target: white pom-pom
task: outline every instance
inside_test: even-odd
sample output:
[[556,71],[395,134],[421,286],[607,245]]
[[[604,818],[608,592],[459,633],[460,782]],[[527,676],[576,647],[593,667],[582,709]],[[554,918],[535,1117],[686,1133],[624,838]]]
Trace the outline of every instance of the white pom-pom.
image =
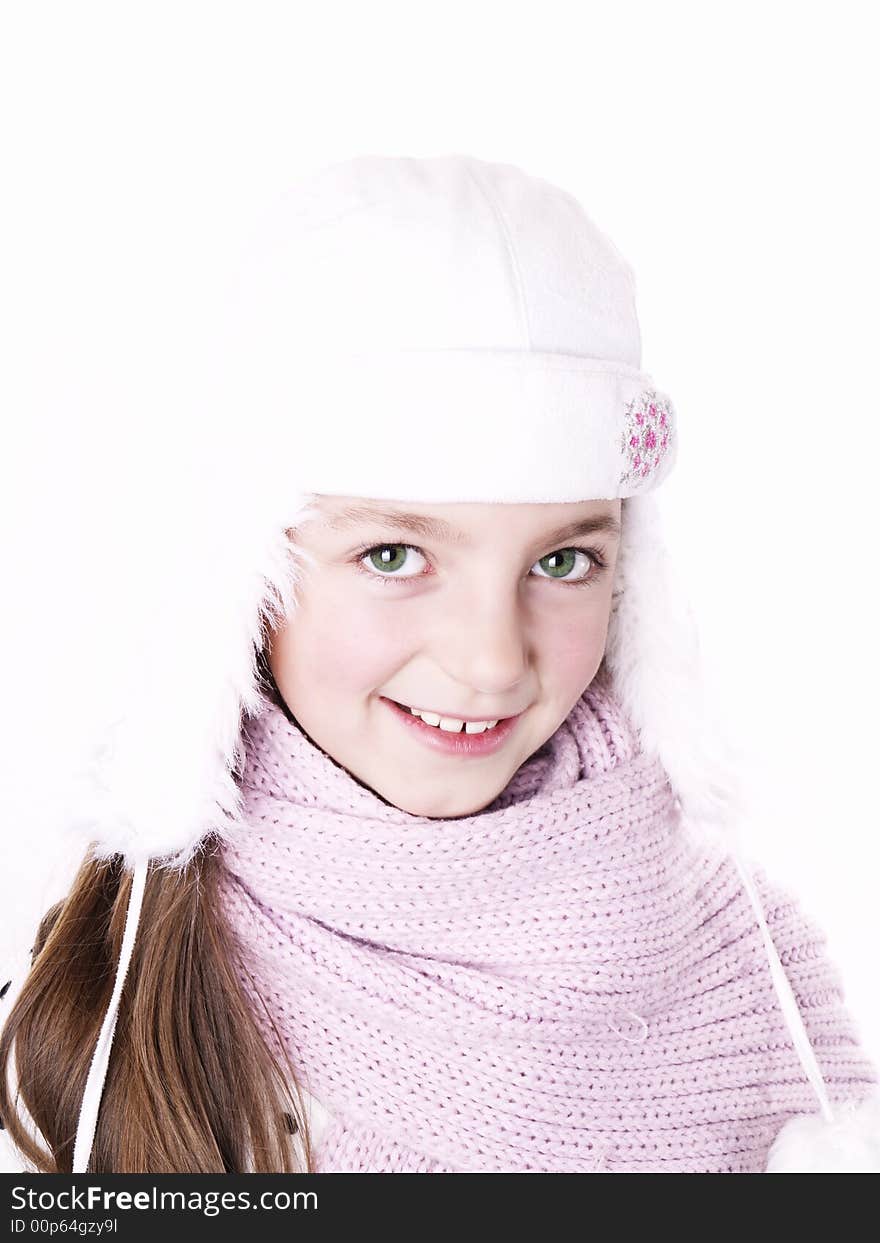
[[835,1106],[835,1120],[829,1123],[820,1114],[795,1116],[785,1124],[771,1146],[765,1173],[880,1173],[880,1088],[876,1088],[860,1102],[850,1101]]

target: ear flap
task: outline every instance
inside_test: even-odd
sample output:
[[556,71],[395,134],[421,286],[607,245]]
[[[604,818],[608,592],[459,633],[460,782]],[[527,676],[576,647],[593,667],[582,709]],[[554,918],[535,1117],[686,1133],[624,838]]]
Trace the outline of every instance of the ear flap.
[[684,817],[699,829],[704,839],[722,849],[729,847],[742,821],[744,803],[738,771],[741,761],[708,703],[703,683],[697,628],[682,584],[675,574],[663,536],[660,511],[655,495],[647,493],[624,498],[621,504],[622,533],[605,659],[619,703],[640,735],[643,749],[658,755],[682,804]]
[[64,832],[90,841],[95,859],[122,854],[130,868],[151,858],[175,869],[186,866],[208,834],[224,837],[240,825],[240,796],[235,776],[242,759],[241,731],[245,716],[257,713],[264,701],[258,658],[270,630],[292,613],[303,554],[286,532],[311,512],[307,495],[287,496],[282,515],[268,485],[261,500],[249,495],[246,514],[234,505],[241,492],[226,491],[215,505],[208,500],[214,494],[204,487],[181,517],[179,542],[155,587],[156,609],[150,625],[146,649],[125,673],[127,685],[121,695],[122,709],[103,731],[86,769],[77,778],[72,811]]

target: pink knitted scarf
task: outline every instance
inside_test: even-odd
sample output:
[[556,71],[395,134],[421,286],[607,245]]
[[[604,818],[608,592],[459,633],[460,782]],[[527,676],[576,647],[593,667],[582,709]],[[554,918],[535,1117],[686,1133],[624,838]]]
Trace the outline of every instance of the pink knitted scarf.
[[[444,821],[413,815],[389,805],[327,756],[273,703],[247,724],[242,786],[247,831],[225,845],[222,894],[242,952],[242,978],[266,1037],[276,1048],[275,1024],[306,1087],[334,1118],[316,1153],[318,1171],[595,1171],[760,1172],[773,1139],[788,1117],[817,1108],[777,1002],[757,922],[732,861],[713,859],[682,828],[678,805],[660,763],[642,754],[602,676],[593,682],[555,734],[525,762],[493,804],[477,814]],[[772,935],[793,985],[832,1100],[847,1099],[878,1076],[857,1046],[836,971],[822,956],[823,935],[759,871],[756,877]]]

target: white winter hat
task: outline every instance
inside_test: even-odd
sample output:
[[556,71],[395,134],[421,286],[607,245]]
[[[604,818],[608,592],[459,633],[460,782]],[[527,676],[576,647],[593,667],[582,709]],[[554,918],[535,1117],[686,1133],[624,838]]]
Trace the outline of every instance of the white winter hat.
[[[168,592],[167,625],[157,631],[121,716],[103,738],[70,829],[86,834],[96,858],[121,854],[134,875],[116,986],[92,1062],[78,1127],[73,1171],[87,1168],[122,988],[137,928],[148,861],[183,867],[209,835],[221,837],[238,827],[242,718],[263,704],[258,657],[272,627],[293,614],[300,554],[289,536],[318,493],[430,502],[562,502],[622,498],[622,533],[605,658],[619,701],[640,733],[643,747],[660,757],[689,821],[723,837],[736,854],[736,762],[705,703],[691,612],[671,569],[652,492],[668,474],[676,456],[677,426],[672,404],[642,369],[633,271],[572,195],[512,165],[455,155],[433,158],[361,157],[333,165],[302,181],[267,212],[242,256],[201,363],[203,387],[188,394],[205,429],[205,458],[181,509],[182,572]],[[766,926],[753,883],[737,855],[762,931],[782,1006],[807,1073],[831,1117],[820,1073]]]

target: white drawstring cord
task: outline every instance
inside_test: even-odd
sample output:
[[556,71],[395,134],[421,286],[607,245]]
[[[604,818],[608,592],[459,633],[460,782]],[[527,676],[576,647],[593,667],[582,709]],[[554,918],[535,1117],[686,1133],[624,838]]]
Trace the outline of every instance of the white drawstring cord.
[[768,928],[758,893],[748,867],[737,847],[733,846],[731,851],[754,909],[762,934],[772,977],[782,1011],[803,1069],[814,1090],[819,1101],[822,1114],[826,1122],[833,1123],[835,1118],[821,1071],[804,1025],[802,1016],[789,981],[779,958]]
[[93,1145],[101,1099],[105,1082],[121,996],[137,933],[148,867],[148,861],[142,861],[135,866],[129,895],[125,927],[113,992],[94,1051],[81,1104],[74,1148],[72,1173],[83,1173],[87,1171]]

